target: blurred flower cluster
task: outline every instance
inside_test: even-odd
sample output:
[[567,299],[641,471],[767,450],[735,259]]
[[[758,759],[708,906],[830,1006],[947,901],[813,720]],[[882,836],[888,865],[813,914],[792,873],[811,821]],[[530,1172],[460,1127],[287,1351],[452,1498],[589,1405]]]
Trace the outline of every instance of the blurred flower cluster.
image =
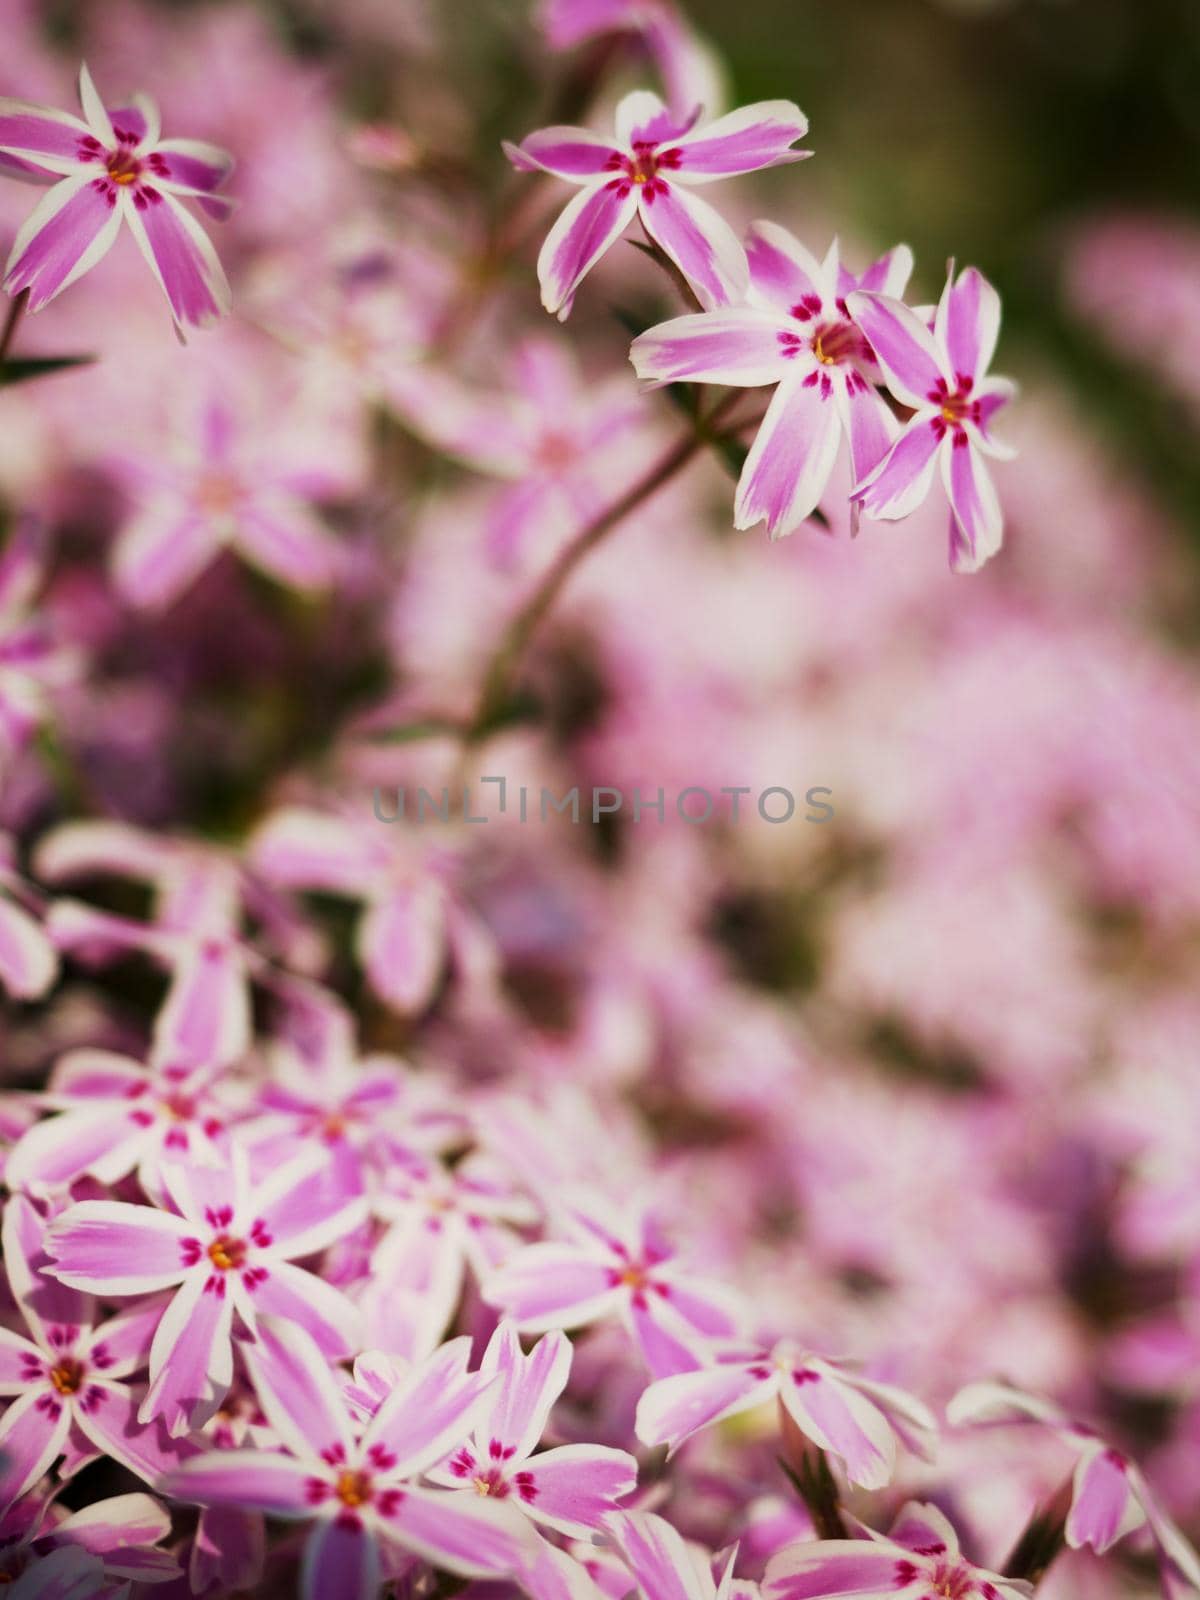
[[[1014,453],[991,430],[1016,390],[989,372],[1000,331],[1000,296],[974,267],[929,275],[909,250],[804,200],[807,119],[790,98],[737,104],[721,60],[671,0],[545,0],[490,8],[467,39],[419,0],[259,5],[126,0],[78,11],[0,0],[0,234],[9,253],[0,333],[0,1577],[13,1597],[304,1595],[307,1600],[1053,1600],[1200,1595],[1200,679],[1185,634],[1193,577],[1144,491],[1088,431],[1049,361],[1035,362],[1008,431],[1021,450],[1002,480],[1004,518],[987,460]],[[1185,341],[1200,325],[1187,229],[1127,216],[1081,225],[1069,243],[1063,294],[1146,378],[1193,402]],[[1153,339],[1148,301],[1169,309],[1178,339]]]

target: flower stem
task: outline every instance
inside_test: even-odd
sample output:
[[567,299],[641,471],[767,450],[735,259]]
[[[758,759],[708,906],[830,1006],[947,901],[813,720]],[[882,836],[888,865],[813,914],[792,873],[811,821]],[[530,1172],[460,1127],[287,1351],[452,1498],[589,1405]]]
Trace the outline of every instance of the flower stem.
[[17,330],[27,306],[30,292],[26,288],[12,299],[3,327],[0,331],[0,368],[4,365],[14,341]]
[[1036,1586],[1065,1546],[1065,1526],[1073,1495],[1073,1482],[1069,1477],[1049,1502],[1036,1509],[1006,1561],[1003,1570],[1007,1577],[1026,1580]]
[[506,708],[513,679],[531,639],[579,564],[628,516],[667,483],[714,439],[713,425],[723,420],[726,410],[739,396],[735,394],[719,405],[701,426],[680,438],[647,472],[579,531],[548,568],[542,578],[510,622],[486,670],[474,715],[470,720],[464,740],[468,746],[482,743]]

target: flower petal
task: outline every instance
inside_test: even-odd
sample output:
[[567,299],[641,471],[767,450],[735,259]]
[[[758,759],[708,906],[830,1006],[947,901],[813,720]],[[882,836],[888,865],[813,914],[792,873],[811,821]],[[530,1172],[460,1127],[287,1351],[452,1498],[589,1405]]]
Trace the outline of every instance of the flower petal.
[[977,571],[1001,546],[1003,530],[1002,511],[986,464],[967,436],[963,434],[956,437],[942,452],[941,461],[943,478],[953,513],[951,533],[951,567],[957,572]]
[[788,1546],[768,1562],[762,1589],[763,1600],[817,1600],[837,1596],[859,1596],[866,1600],[884,1600],[897,1592],[897,1551],[893,1545],[872,1545],[865,1541],[831,1540],[814,1543],[802,1542]]
[[497,1378],[489,1396],[487,1432],[521,1460],[531,1454],[543,1434],[551,1409],[566,1385],[572,1358],[571,1344],[561,1332],[551,1332],[537,1342],[527,1356],[523,1353],[514,1322],[502,1319],[488,1345],[481,1363],[481,1371]]
[[[25,1195],[15,1194],[5,1205],[2,1236],[4,1264],[10,1289],[34,1335],[46,1350],[54,1349],[50,1336],[50,1328],[85,1331],[94,1320],[95,1306],[91,1296],[69,1287],[52,1276],[54,1264],[46,1250],[46,1221]],[[12,1160],[10,1156],[4,1181],[11,1185]]]
[[241,1449],[208,1451],[182,1462],[164,1481],[164,1492],[186,1503],[239,1509],[253,1508],[281,1517],[309,1518],[313,1510],[307,1487],[312,1475],[308,1465],[275,1451]]
[[493,1375],[466,1371],[472,1342],[467,1337],[447,1342],[425,1360],[410,1368],[375,1414],[363,1437],[364,1449],[379,1443],[396,1459],[388,1474],[396,1479],[416,1475],[443,1459],[455,1445],[462,1442],[486,1410],[482,1400],[495,1380]]
[[642,1512],[621,1512],[606,1519],[606,1528],[636,1580],[642,1594],[655,1600],[709,1600],[713,1590],[711,1577],[675,1528],[663,1518]]
[[884,1416],[873,1404],[821,1363],[810,1363],[783,1383],[780,1393],[783,1404],[800,1429],[820,1447],[841,1456],[850,1481],[869,1489],[880,1489],[889,1482],[895,1466],[896,1440]]
[[844,430],[850,442],[854,484],[863,481],[881,462],[899,433],[899,425],[887,404],[871,385],[855,371],[841,373],[835,381],[835,391]]
[[484,1287],[484,1298],[511,1316],[523,1331],[534,1332],[581,1326],[618,1308],[624,1297],[622,1290],[613,1284],[611,1269],[574,1246],[552,1243],[539,1243],[517,1250],[489,1279]]
[[184,592],[214,560],[222,544],[209,519],[188,511],[171,500],[147,505],[122,532],[113,552],[113,575],[117,589],[128,602],[141,609],[158,610],[170,604]]
[[191,1271],[163,1313],[152,1343],[149,1364],[151,1383],[139,1411],[139,1420],[147,1423],[160,1415],[173,1438],[202,1426],[215,1413],[228,1391],[233,1375],[231,1336],[232,1301],[222,1277],[201,1267]]
[[1067,1544],[1075,1550],[1089,1544],[1101,1556],[1118,1540],[1143,1524],[1145,1515],[1133,1494],[1126,1463],[1117,1453],[1098,1445],[1082,1455],[1075,1468],[1072,1501],[1065,1528]]
[[837,291],[843,297],[856,289],[878,293],[900,299],[907,288],[914,266],[913,254],[909,246],[901,244],[886,252],[856,278],[843,267],[839,267]]
[[505,149],[511,161],[522,170],[538,169],[572,181],[585,181],[613,169],[620,163],[620,153],[612,141],[586,129],[562,126],[551,126],[530,134],[517,146],[506,144]]
[[108,113],[98,92],[86,63],[81,63],[78,90],[84,116],[93,134],[106,146],[112,146],[115,141],[114,130]]
[[124,214],[144,256],[164,290],[177,324],[206,326],[230,309],[231,299],[229,285],[214,248],[201,227],[172,194],[143,184],[132,198],[124,197]]
[[947,353],[951,367],[956,376],[977,380],[988,370],[999,334],[1001,312],[1000,299],[995,289],[974,267],[963,270],[956,281],[948,280],[938,305],[935,322],[935,336]]
[[192,191],[211,192],[221,188],[234,168],[234,159],[228,152],[215,145],[195,140],[174,138],[157,141],[154,152],[160,157],[165,168],[165,182]]
[[733,304],[745,297],[749,282],[749,271],[744,251],[732,229],[710,204],[675,184],[660,182],[639,191],[639,212],[646,230],[682,271],[705,309]]
[[132,1391],[121,1385],[103,1382],[90,1385],[86,1406],[77,1407],[76,1425],[101,1453],[112,1458],[148,1483],[157,1486],[163,1474],[175,1470],[180,1464],[182,1450],[191,1448],[185,1441],[172,1438],[160,1418],[143,1423],[138,1416],[140,1401]]
[[348,1355],[359,1347],[363,1318],[357,1307],[338,1289],[312,1273],[281,1260],[273,1260],[264,1269],[268,1274],[266,1279],[256,1284],[252,1292],[253,1302],[259,1314],[287,1320],[308,1331],[324,1356],[335,1359]]
[[808,132],[808,120],[796,104],[785,100],[757,102],[736,110],[673,141],[670,147],[681,151],[682,159],[673,174],[686,183],[700,183],[803,159],[812,152],[791,150],[791,146]]
[[535,1534],[514,1507],[482,1498],[471,1491],[431,1491],[406,1485],[390,1510],[380,1518],[380,1532],[436,1566],[467,1576],[504,1575],[522,1570],[536,1558]]
[[38,998],[48,990],[57,976],[58,962],[53,946],[39,925],[23,909],[0,893],[0,983],[15,1000],[25,1001]]
[[0,151],[18,157],[28,158],[44,172],[68,174],[78,172],[81,165],[80,141],[91,137],[88,127],[81,119],[69,113],[6,97],[0,97]]
[[735,501],[735,527],[746,530],[764,519],[772,539],[792,533],[816,508],[828,482],[841,438],[841,424],[831,382],[815,370],[804,377],[798,373],[777,388],[743,467]]
[[86,175],[64,179],[44,196],[17,233],[7,265],[4,288],[12,296],[29,291],[28,309],[36,312],[98,263],[112,247],[120,227],[121,211],[108,197],[105,184]]
[[772,1371],[764,1379],[760,1369],[752,1370],[741,1363],[726,1365],[720,1364],[674,1375],[651,1384],[643,1394],[637,1406],[636,1432],[639,1439],[650,1447],[666,1444],[673,1453],[684,1440],[701,1429],[768,1402],[778,1389],[778,1374]]
[[46,1248],[52,1262],[47,1269],[68,1285],[108,1296],[150,1293],[181,1281],[185,1275],[183,1240],[192,1233],[191,1225],[181,1217],[147,1206],[103,1201],[87,1201],[71,1206],[53,1221],[46,1235]]
[[638,202],[632,186],[614,180],[586,187],[570,201],[551,228],[539,255],[537,267],[542,303],[546,310],[565,320],[575,293],[586,274],[627,227],[637,210]]
[[649,90],[635,90],[624,96],[616,107],[614,123],[617,143],[624,150],[629,150],[635,142],[656,143],[672,134],[676,122],[661,97]]
[[846,297],[850,314],[872,347],[893,393],[904,404],[915,408],[926,407],[940,379],[951,380],[952,374],[943,371],[943,361],[932,335],[912,309],[893,297],[858,291]]
[[39,1385],[25,1393],[9,1405],[0,1421],[0,1511],[6,1510],[14,1501],[37,1481],[64,1449],[71,1420],[70,1408],[54,1399],[47,1389]]
[[117,1182],[138,1163],[146,1144],[146,1130],[130,1121],[129,1109],[98,1106],[54,1116],[32,1127],[16,1144],[6,1165],[5,1180],[13,1189],[26,1189],[37,1195],[64,1188],[85,1173],[106,1184]]
[[348,1413],[328,1362],[309,1335],[301,1328],[287,1322],[274,1320],[261,1323],[257,1342],[244,1348],[244,1358],[264,1413],[280,1438],[301,1460],[311,1460],[327,1453],[348,1455],[353,1441]]
[[532,1456],[521,1469],[517,1490],[528,1515],[566,1534],[582,1538],[602,1526],[603,1519],[617,1508],[617,1502],[637,1487],[638,1468],[636,1459],[625,1451],[596,1445],[576,1444],[552,1448]]
[[661,384],[685,381],[752,387],[776,383],[792,371],[792,359],[786,352],[780,336],[789,331],[777,315],[751,308],[729,308],[693,315],[683,316],[655,326],[633,340],[629,355],[639,378]]
[[246,1054],[251,1040],[250,1006],[244,957],[238,948],[228,941],[204,940],[188,953],[176,968],[168,995],[154,1023],[154,1049],[157,1057],[189,1066],[232,1063]]
[[239,514],[237,520],[236,543],[246,558],[278,581],[304,591],[317,591],[327,588],[333,580],[338,564],[338,546],[316,514],[295,498],[277,493],[268,498],[260,497]]
[[404,1013],[419,1011],[428,1003],[440,973],[445,952],[445,913],[441,892],[434,882],[426,880],[397,886],[376,900],[369,908],[359,928],[357,942],[361,957],[377,993]]
[[941,437],[930,416],[926,414],[915,417],[903,430],[887,454],[865,481],[855,485],[853,495],[871,517],[884,520],[899,520],[911,514],[926,498],[933,480]]
[[804,322],[832,314],[833,286],[828,282],[822,265],[787,229],[768,221],[755,221],[746,232],[745,245],[750,271],[750,298],[773,308],[801,315]]
[[306,1542],[302,1564],[300,1591],[305,1600],[327,1600],[334,1595],[340,1600],[377,1600],[381,1579],[379,1554],[375,1537],[357,1520],[325,1517],[319,1520]]

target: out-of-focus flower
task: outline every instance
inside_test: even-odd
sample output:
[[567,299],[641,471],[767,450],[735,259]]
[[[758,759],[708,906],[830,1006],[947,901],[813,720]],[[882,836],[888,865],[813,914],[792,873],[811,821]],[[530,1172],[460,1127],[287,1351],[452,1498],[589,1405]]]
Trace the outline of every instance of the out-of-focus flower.
[[182,1576],[178,1562],[158,1546],[172,1534],[172,1518],[161,1502],[143,1493],[130,1493],[100,1500],[70,1513],[34,1492],[12,1507],[0,1521],[0,1579],[19,1600],[90,1600],[99,1595],[128,1596],[131,1584],[164,1584]]
[[294,440],[290,451],[280,451],[279,440],[241,426],[225,398],[214,398],[203,408],[197,429],[170,453],[149,461],[144,455],[123,463],[139,507],[119,538],[113,556],[115,580],[121,593],[136,606],[157,610],[174,602],[227,547],[278,581],[307,592],[327,589],[338,566],[338,548],[307,500],[312,493],[342,487],[338,478],[322,473],[320,459],[297,460]]
[[955,1531],[944,1515],[933,1506],[913,1503],[902,1509],[888,1539],[874,1535],[868,1540],[837,1540],[794,1544],[778,1554],[768,1564],[763,1585],[764,1600],[827,1600],[839,1596],[895,1595],[898,1600],[923,1600],[932,1595],[953,1597],[957,1600],[1016,1600],[1031,1593],[1030,1586],[975,1566],[962,1556]]
[[38,919],[24,902],[30,898],[28,888],[15,869],[12,843],[0,832],[0,983],[15,1000],[37,999],[51,987],[58,973],[57,953]]
[[661,1517],[641,1512],[618,1512],[607,1518],[606,1529],[639,1587],[637,1592],[647,1600],[753,1600],[759,1593],[757,1585],[734,1581],[733,1573],[736,1551],[724,1559],[719,1580],[714,1577],[712,1559],[702,1550],[687,1543],[675,1527]]
[[1070,1507],[1064,1529],[1067,1544],[1074,1549],[1089,1546],[1102,1555],[1116,1542],[1144,1526],[1148,1530],[1164,1573],[1164,1594],[1173,1595],[1172,1583],[1183,1583],[1200,1593],[1200,1558],[1158,1500],[1139,1467],[1092,1430],[1052,1403],[1001,1382],[985,1381],[968,1385],[951,1400],[946,1416],[952,1426],[995,1426],[1009,1423],[1042,1424],[1062,1439],[1076,1454]]
[[672,0],[541,0],[540,22],[553,49],[566,50],[603,35],[626,34],[636,38],[661,75],[671,109],[686,117],[700,106],[711,115],[720,110],[724,92],[723,71],[714,51],[698,37]]
[[65,644],[46,616],[35,609],[35,600],[46,579],[47,555],[43,528],[35,517],[20,518],[0,559],[0,784],[17,752],[24,748],[39,725],[44,722],[53,707],[55,694],[79,676],[81,662],[79,652]]
[[516,1251],[484,1285],[484,1299],[509,1314],[523,1332],[578,1328],[615,1315],[623,1321],[652,1372],[659,1377],[695,1367],[698,1347],[707,1339],[732,1336],[740,1309],[729,1291],[687,1271],[652,1219],[634,1212],[623,1214],[591,1198],[567,1210],[563,1223],[567,1240],[538,1242]]
[[366,1215],[366,1200],[352,1189],[325,1150],[310,1151],[252,1184],[244,1153],[235,1149],[230,1163],[207,1167],[162,1165],[163,1188],[176,1210],[108,1201],[82,1201],[55,1218],[46,1243],[54,1276],[67,1285],[107,1296],[139,1295],[178,1286],[158,1323],[150,1353],[150,1388],[139,1414],[144,1421],[161,1415],[174,1437],[200,1425],[218,1408],[232,1380],[231,1323],[235,1310],[241,1324],[253,1334],[259,1313],[291,1318],[308,1331],[327,1354],[340,1355],[354,1348],[358,1318],[344,1296],[313,1273],[293,1265],[295,1258],[314,1255],[361,1224]]
[[814,511],[825,491],[843,434],[849,440],[855,481],[865,480],[886,454],[898,431],[893,414],[874,388],[882,376],[869,344],[847,311],[847,296],[858,288],[901,298],[912,270],[912,254],[906,246],[895,247],[857,278],[840,264],[837,240],[820,264],[785,228],[759,221],[745,240],[750,274],[747,305],[678,318],[647,331],[632,342],[631,358],[639,377],[660,384],[688,381],[752,387],[778,385],[742,470],[735,503],[735,526],[742,530],[764,520],[773,539],[791,533]]
[[807,1353],[788,1340],[769,1348],[728,1348],[715,1350],[713,1364],[665,1378],[650,1386],[638,1404],[637,1435],[648,1445],[668,1444],[672,1451],[699,1430],[778,1398],[795,1424],[822,1449],[832,1451],[843,1459],[849,1480],[871,1490],[885,1486],[894,1474],[898,1439],[928,1460],[937,1428],[932,1414],[918,1399],[893,1386],[874,1382]]
[[532,133],[521,144],[504,147],[517,170],[546,172],[578,185],[580,190],[553,225],[539,255],[538,270],[544,308],[565,320],[580,282],[637,215],[650,236],[683,273],[705,308],[730,304],[742,298],[749,282],[746,255],[732,230],[716,210],[690,191],[693,186],[802,159],[811,153],[790,148],[807,132],[807,117],[790,101],[769,101],[746,106],[706,125],[682,122],[650,91],[635,91],[617,106],[614,139],[583,128],[551,127]]
[[1011,381],[987,375],[1000,329],[1000,302],[997,293],[975,268],[967,268],[955,279],[951,272],[940,300],[931,332],[916,313],[893,297],[865,291],[853,292],[846,301],[851,316],[866,335],[895,398],[915,412],[882,461],[855,486],[854,497],[872,519],[899,520],[926,500],[938,462],[951,508],[949,552],[954,571],[974,572],[999,549],[1003,530],[1002,512],[983,457],[1005,458],[1012,454],[990,431],[995,414],[1016,392]]
[[206,325],[229,308],[228,282],[210,240],[180,200],[193,199],[210,215],[224,218],[232,203],[216,194],[232,170],[230,158],[216,147],[192,140],[161,139],[158,108],[145,96],[135,96],[129,106],[106,109],[84,64],[80,71],[79,91],[84,117],[10,99],[0,99],[0,162],[28,180],[52,182],[53,186],[29,217],[13,243],[3,287],[11,296],[28,292],[30,310],[38,310],[104,258],[125,221],[160,284],[178,325]]
[[325,1358],[301,1329],[273,1321],[262,1324],[256,1344],[244,1355],[260,1404],[284,1447],[284,1452],[249,1449],[208,1452],[192,1459],[168,1480],[169,1493],[206,1506],[252,1507],[285,1519],[314,1522],[306,1547],[301,1593],[308,1600],[343,1594],[347,1600],[376,1600],[387,1552],[410,1553],[463,1576],[496,1576],[523,1570],[534,1552],[533,1531],[513,1507],[467,1491],[432,1490],[416,1482],[471,1431],[493,1378],[467,1371],[471,1340],[457,1339],[405,1374],[361,1434]]

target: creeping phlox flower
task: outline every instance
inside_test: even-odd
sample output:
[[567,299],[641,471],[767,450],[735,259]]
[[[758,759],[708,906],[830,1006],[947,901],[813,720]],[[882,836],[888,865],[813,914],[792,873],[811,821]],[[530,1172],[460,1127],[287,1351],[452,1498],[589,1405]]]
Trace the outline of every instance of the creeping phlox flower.
[[715,1349],[713,1364],[665,1378],[649,1386],[638,1405],[637,1436],[648,1445],[668,1444],[672,1452],[697,1431],[777,1398],[795,1424],[822,1449],[842,1458],[850,1481],[872,1490],[890,1482],[895,1469],[898,1439],[925,1460],[930,1458],[937,1424],[922,1402],[895,1387],[869,1380],[810,1354],[789,1340],[768,1348],[727,1347]]
[[520,171],[544,171],[581,187],[553,226],[539,255],[538,270],[544,308],[565,320],[581,280],[637,216],[647,232],[686,277],[703,307],[733,304],[745,294],[748,281],[747,257],[731,228],[713,208],[690,191],[693,186],[802,159],[811,153],[790,148],[807,132],[807,118],[789,101],[760,102],[734,111],[706,125],[683,123],[650,91],[635,91],[619,102],[613,139],[582,128],[550,127],[531,134],[518,146],[505,145],[510,159]]
[[364,1222],[367,1202],[346,1183],[345,1170],[322,1149],[310,1151],[252,1183],[244,1151],[234,1148],[230,1162],[208,1167],[162,1163],[161,1179],[172,1210],[114,1201],[84,1201],[66,1208],[52,1223],[47,1239],[48,1270],[64,1284],[108,1297],[137,1295],[177,1287],[156,1326],[149,1361],[150,1387],[139,1413],[143,1421],[162,1415],[173,1437],[199,1426],[217,1410],[233,1379],[232,1336],[234,1315],[252,1337],[260,1314],[291,1318],[306,1329],[327,1356],[345,1355],[356,1347],[359,1316],[343,1295],[312,1272],[293,1265],[295,1258],[314,1255]]
[[92,1299],[46,1276],[45,1221],[25,1196],[13,1195],[4,1209],[3,1246],[8,1285],[30,1336],[0,1327],[0,1393],[16,1396],[0,1418],[0,1509],[6,1509],[33,1487],[54,1461],[62,1456],[61,1473],[69,1476],[98,1456],[110,1456],[149,1482],[175,1463],[175,1455],[158,1425],[140,1423],[137,1416],[143,1388],[132,1389],[126,1380],[146,1368],[153,1331],[163,1309],[161,1301],[145,1303],[122,1316],[101,1322]]
[[112,246],[124,221],[166,294],[176,325],[206,325],[229,308],[229,286],[212,244],[180,199],[193,199],[212,217],[227,217],[232,204],[217,194],[232,169],[231,157],[217,148],[197,141],[161,138],[159,113],[153,102],[140,94],[118,109],[105,108],[85,64],[80,71],[79,92],[84,117],[7,98],[0,99],[0,171],[6,166],[27,180],[54,183],[17,234],[8,262],[3,287],[11,296],[28,292],[30,310],[38,310],[98,263]]
[[885,455],[899,430],[892,413],[875,388],[883,379],[869,343],[849,312],[847,296],[860,289],[901,296],[914,265],[908,246],[897,246],[856,278],[841,264],[836,240],[820,264],[785,228],[761,221],[750,229],[746,241],[750,277],[746,305],[678,318],[649,330],[634,340],[630,354],[639,377],[660,384],[688,381],[752,387],[778,385],[740,475],[735,502],[735,526],[742,530],[764,520],[772,538],[792,533],[817,507],[826,488],[843,435],[849,442],[855,480],[865,480]]
[[939,464],[950,506],[949,562],[955,571],[974,572],[999,549],[1004,528],[1001,510],[984,457],[1009,458],[1013,452],[992,434],[991,425],[996,413],[1014,396],[1015,386],[1007,379],[987,376],[999,333],[1001,311],[998,293],[975,268],[966,268],[956,279],[951,269],[931,329],[894,295],[862,289],[847,296],[848,312],[867,337],[894,397],[914,413],[883,459],[855,486],[854,495],[870,518],[898,521],[925,501]]
[[567,1238],[530,1244],[514,1252],[484,1284],[484,1299],[506,1312],[523,1332],[579,1328],[616,1315],[623,1322],[652,1372],[659,1377],[694,1368],[703,1341],[735,1334],[741,1308],[730,1291],[686,1270],[652,1218],[602,1205],[594,1196],[564,1212],[562,1231]]
[[[502,1321],[488,1345],[479,1371],[495,1378],[471,1437],[429,1473],[430,1481],[451,1488],[465,1488],[490,1499],[510,1503],[535,1525],[584,1540],[603,1527],[605,1519],[637,1484],[637,1461],[628,1452],[597,1445],[569,1444],[534,1452],[546,1429],[551,1409],[566,1385],[572,1358],[571,1344],[562,1333],[550,1333],[524,1355],[513,1325]],[[565,1593],[592,1594],[577,1563],[543,1537],[537,1537],[526,1578],[532,1594],[550,1600]],[[374,1354],[359,1358],[346,1397],[368,1420],[402,1379],[389,1359]]]
[[458,1338],[406,1372],[362,1430],[320,1350],[301,1328],[269,1319],[244,1355],[259,1401],[283,1447],[281,1451],[244,1448],[206,1452],[187,1461],[165,1483],[172,1495],[203,1505],[258,1509],[276,1517],[312,1522],[304,1557],[301,1591],[306,1600],[322,1600],[335,1594],[349,1600],[375,1600],[383,1577],[402,1573],[408,1555],[465,1576],[501,1576],[525,1571],[536,1556],[535,1535],[513,1506],[472,1491],[431,1488],[418,1481],[468,1435],[481,1413],[494,1377],[467,1371],[471,1340]]
[[1174,1582],[1200,1593],[1200,1557],[1158,1501],[1138,1466],[1088,1427],[1052,1403],[1001,1382],[985,1381],[966,1385],[947,1406],[947,1420],[954,1426],[1042,1425],[1058,1436],[1076,1455],[1070,1506],[1063,1531],[1067,1544],[1074,1549],[1089,1546],[1101,1555],[1119,1540],[1145,1527],[1154,1545],[1164,1580],[1164,1593],[1172,1595]]
[[886,1597],[902,1600],[931,1600],[934,1596],[954,1600],[1015,1600],[1033,1593],[1027,1582],[1008,1579],[972,1564],[962,1556],[955,1531],[943,1514],[932,1506],[913,1503],[903,1508],[888,1538],[873,1534],[869,1540],[837,1540],[795,1544],[778,1553],[768,1564],[762,1588],[764,1600],[830,1600],[837,1596]]

